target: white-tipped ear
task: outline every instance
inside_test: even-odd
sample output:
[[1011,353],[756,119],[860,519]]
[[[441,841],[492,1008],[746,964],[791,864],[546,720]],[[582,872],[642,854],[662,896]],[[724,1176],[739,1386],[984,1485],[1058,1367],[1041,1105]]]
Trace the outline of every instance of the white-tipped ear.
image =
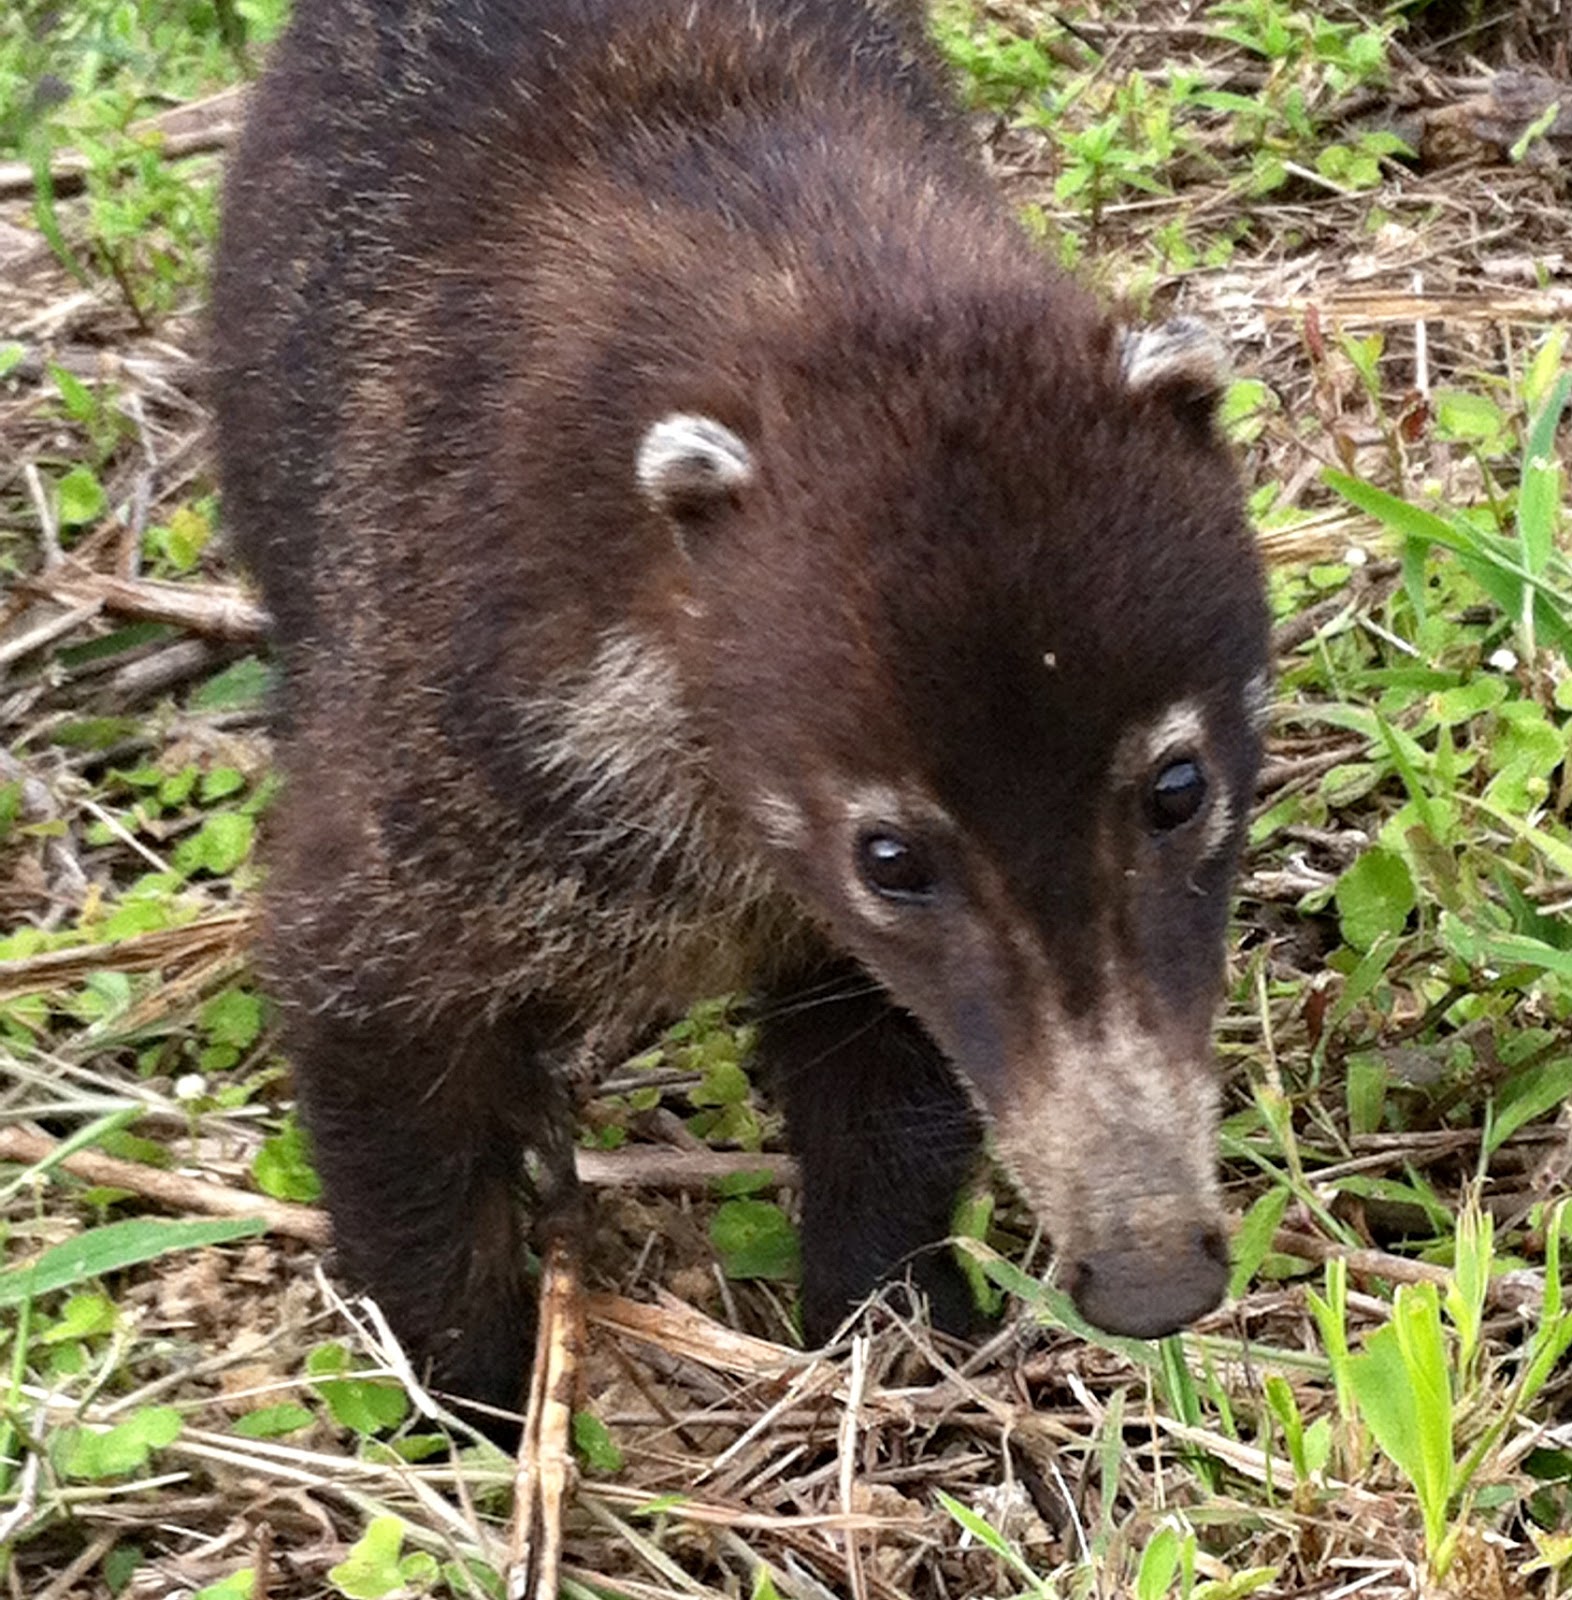
[[1230,364],[1222,342],[1208,326],[1195,318],[1177,317],[1154,328],[1125,330],[1122,337],[1120,354],[1121,374],[1130,393],[1140,395],[1165,392],[1187,401],[1210,399],[1219,395],[1229,382]]
[[653,509],[677,517],[689,517],[714,508],[752,480],[754,469],[752,454],[740,436],[711,418],[699,414],[673,413],[652,425],[641,440],[635,463],[640,488]]

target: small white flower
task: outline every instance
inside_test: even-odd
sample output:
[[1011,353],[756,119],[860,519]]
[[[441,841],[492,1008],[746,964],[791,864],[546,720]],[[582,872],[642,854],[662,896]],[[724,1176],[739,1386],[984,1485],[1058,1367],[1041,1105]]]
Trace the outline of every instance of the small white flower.
[[1494,651],[1488,658],[1487,664],[1492,668],[1501,672],[1510,672],[1516,669],[1519,663],[1519,659],[1516,653],[1510,648],[1503,646]]
[[1344,564],[1355,569],[1364,567],[1369,562],[1369,552],[1362,547],[1352,546],[1346,550],[1344,557]]
[[207,1089],[205,1078],[199,1073],[187,1073],[178,1078],[173,1085],[173,1093],[176,1099],[185,1102],[194,1101],[203,1097]]

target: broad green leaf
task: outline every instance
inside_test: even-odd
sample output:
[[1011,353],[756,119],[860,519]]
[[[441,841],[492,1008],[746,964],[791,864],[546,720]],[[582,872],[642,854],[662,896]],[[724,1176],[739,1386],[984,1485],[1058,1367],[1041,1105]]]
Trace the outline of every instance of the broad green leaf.
[[1353,949],[1366,951],[1383,935],[1401,935],[1418,900],[1410,869],[1398,854],[1377,847],[1367,851],[1339,878],[1334,893],[1344,939]]
[[710,1225],[711,1241],[727,1276],[735,1280],[757,1279],[793,1281],[799,1276],[800,1248],[797,1233],[781,1207],[773,1202],[748,1199],[729,1200],[717,1208]]
[[310,1426],[315,1419],[310,1411],[294,1402],[285,1402],[246,1413],[232,1424],[230,1431],[240,1437],[261,1439],[277,1437]]
[[1572,1056],[1563,1056],[1541,1062],[1512,1077],[1495,1107],[1486,1144],[1486,1153],[1492,1153],[1524,1125],[1564,1104],[1572,1095]]
[[1286,1187],[1274,1186],[1259,1197],[1248,1210],[1233,1240],[1233,1264],[1229,1289],[1229,1298],[1238,1298],[1245,1294],[1271,1249],[1273,1237],[1283,1218],[1290,1195]]
[[73,1425],[60,1432],[55,1456],[61,1473],[70,1478],[95,1481],[132,1474],[142,1469],[153,1452],[170,1444],[180,1434],[182,1422],[179,1412],[168,1406],[140,1408],[124,1421],[103,1431],[84,1425]]
[[1280,408],[1276,397],[1263,381],[1251,378],[1235,380],[1229,384],[1218,406],[1217,422],[1222,431],[1237,444],[1249,444],[1259,437],[1265,427],[1268,414]]
[[106,750],[138,734],[142,728],[134,718],[114,716],[85,716],[71,719],[56,725],[49,731],[49,738],[55,743],[72,749]]
[[[208,804],[238,792],[245,787],[245,776],[239,769],[229,766],[221,766],[210,770],[202,778],[199,796],[202,803]],[[1484,681],[1494,682],[1499,680],[1492,679]]]
[[180,872],[191,873],[204,870],[216,876],[228,875],[249,855],[255,834],[255,822],[252,817],[236,811],[225,811],[208,816],[196,834],[182,841],[172,856],[172,863]]
[[1456,440],[1488,441],[1497,439],[1505,432],[1506,419],[1500,407],[1486,395],[1474,392],[1439,388],[1432,393],[1432,403],[1437,429],[1445,437]]
[[247,656],[209,678],[191,694],[190,703],[192,710],[213,711],[241,709],[260,704],[267,698],[273,683],[273,671],[256,656]]
[[710,1187],[712,1193],[719,1198],[736,1198],[750,1196],[775,1187],[779,1184],[778,1175],[766,1168],[755,1171],[740,1171],[719,1176],[712,1181]]
[[1568,732],[1551,721],[1543,708],[1534,702],[1520,701],[1499,708],[1495,738],[1488,756],[1488,769],[1496,774],[1484,792],[1483,803],[1523,816],[1543,804],[1548,796],[1550,775],[1570,756]]
[[734,1059],[724,1058],[709,1063],[705,1066],[701,1081],[690,1090],[689,1099],[694,1106],[722,1106],[736,1104],[746,1101],[751,1090],[747,1074]]
[[371,1437],[398,1427],[408,1415],[409,1405],[408,1397],[400,1386],[386,1379],[317,1379],[312,1385],[338,1424],[364,1437]]
[[302,1126],[292,1114],[285,1122],[279,1133],[264,1139],[252,1161],[252,1175],[259,1188],[272,1197],[307,1204],[315,1203],[320,1197],[323,1185],[312,1163],[308,1139]]
[[1165,1523],[1153,1532],[1142,1554],[1137,1571],[1135,1588],[1137,1600],[1162,1600],[1168,1593],[1179,1571],[1182,1540],[1179,1531],[1171,1524]]
[[59,519],[64,526],[73,527],[93,521],[103,514],[107,504],[107,496],[96,475],[87,466],[79,465],[67,472],[57,485],[57,502]]
[[[104,1583],[112,1595],[117,1597],[124,1592],[143,1563],[144,1552],[141,1546],[131,1541],[117,1541],[103,1559],[101,1570]],[[200,1600],[200,1595],[193,1599]]]
[[347,1600],[379,1600],[403,1588],[404,1580],[399,1561],[405,1524],[396,1516],[380,1516],[373,1518],[362,1537],[350,1550],[345,1561],[329,1569],[328,1579]]
[[114,1328],[117,1314],[113,1301],[99,1292],[85,1292],[69,1297],[58,1321],[33,1336],[40,1344],[47,1345],[88,1338],[109,1332]]
[[226,989],[203,1005],[199,1022],[213,1044],[226,1045],[242,1050],[250,1046],[261,1032],[263,1017],[262,1002],[258,996],[245,990]]
[[194,567],[212,536],[212,526],[207,517],[193,506],[180,506],[175,509],[162,533],[161,543],[165,554],[172,565],[180,572],[188,572]]
[[623,1454],[604,1423],[590,1411],[576,1411],[572,1418],[572,1436],[574,1449],[588,1470],[600,1474],[612,1474],[621,1470],[624,1464]]
[[347,1376],[353,1369],[353,1361],[347,1348],[337,1342],[316,1347],[307,1357],[306,1368],[315,1389],[340,1425],[368,1437],[396,1427],[408,1416],[408,1397],[399,1385],[385,1379]]
[[1506,681],[1499,676],[1480,675],[1469,682],[1434,694],[1429,702],[1434,716],[1443,726],[1454,726],[1465,722],[1502,703],[1510,693]]
[[255,1600],[256,1590],[256,1576],[254,1568],[246,1567],[193,1593],[192,1600]]
[[0,1272],[0,1307],[15,1305],[26,1299],[70,1287],[173,1252],[256,1237],[267,1230],[262,1218],[227,1219],[198,1221],[134,1218],[101,1225],[43,1251],[39,1256]]
[[1451,1396],[1437,1294],[1434,1284],[1400,1286],[1394,1301],[1390,1322],[1368,1337],[1363,1352],[1347,1361],[1348,1380],[1357,1404],[1381,1450],[1404,1472],[1416,1490],[1425,1524],[1427,1545],[1433,1551],[1440,1547],[1453,1477]]

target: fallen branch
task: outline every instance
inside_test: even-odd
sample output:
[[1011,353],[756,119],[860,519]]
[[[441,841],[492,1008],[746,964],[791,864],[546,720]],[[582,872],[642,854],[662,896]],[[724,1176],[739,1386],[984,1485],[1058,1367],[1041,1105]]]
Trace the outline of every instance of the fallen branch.
[[[172,1210],[228,1217],[261,1217],[273,1234],[299,1239],[320,1248],[327,1246],[331,1234],[326,1213],[319,1209],[228,1187],[211,1180],[186,1176],[142,1163],[123,1160],[92,1150],[80,1150],[55,1163],[74,1176],[91,1183],[127,1190]],[[19,1127],[0,1127],[0,1159],[33,1165],[50,1162],[59,1148],[57,1140]]]
[[[326,1248],[332,1235],[327,1213],[319,1208],[275,1200],[204,1179],[183,1177],[159,1168],[86,1150],[56,1160],[59,1144],[49,1136],[14,1127],[0,1127],[0,1159],[34,1164],[46,1162],[88,1182],[120,1188],[173,1209],[223,1216],[258,1216],[267,1222],[269,1231]],[[599,1187],[650,1187],[682,1189],[705,1186],[716,1177],[773,1167],[781,1171],[781,1182],[793,1181],[796,1165],[788,1157],[637,1149],[618,1153],[578,1151],[576,1165],[579,1182]]]
[[240,643],[261,643],[271,623],[266,610],[237,589],[214,585],[194,585],[130,578],[81,570],[64,563],[17,584],[33,595],[73,608],[97,604],[110,613],[135,619],[170,623],[204,637]]
[[[173,1209],[213,1215],[261,1217],[272,1232],[326,1248],[331,1235],[328,1213],[318,1208],[277,1200],[85,1149],[54,1163],[75,1177],[134,1193]],[[591,1295],[585,1300],[591,1320],[672,1349],[702,1352],[712,1364],[753,1375],[777,1371],[783,1359],[799,1359],[798,1352],[732,1331],[682,1304],[650,1305],[612,1296]],[[795,1164],[790,1157],[635,1149],[621,1152],[576,1151],[578,1181],[591,1186],[687,1188],[729,1174],[771,1169],[782,1184],[795,1181]],[[1447,1268],[1371,1248],[1352,1248],[1291,1228],[1280,1228],[1273,1237],[1275,1251],[1320,1264],[1342,1259],[1354,1276],[1382,1278],[1391,1283],[1449,1285],[1453,1275]],[[31,1164],[51,1162],[60,1145],[53,1138],[17,1127],[0,1127],[0,1159]],[[1488,1294],[1494,1303],[1515,1307],[1523,1298],[1522,1285],[1495,1280]],[[736,1341],[731,1357],[717,1360],[717,1338]]]
[[547,1246],[543,1266],[537,1339],[524,1427],[518,1450],[507,1591],[510,1600],[557,1600],[562,1555],[563,1511],[576,1472],[570,1435],[584,1344],[582,1295],[576,1231],[566,1226],[556,1229]]
[[[225,148],[231,142],[243,117],[245,86],[236,86],[197,102],[185,104],[131,124],[127,132],[134,140],[158,139],[161,155],[171,160]],[[57,197],[80,192],[90,168],[89,158],[77,150],[58,151],[49,164],[50,186]],[[36,186],[37,173],[29,161],[0,162],[0,198],[30,194]]]
[[1452,1281],[1452,1273],[1447,1269],[1434,1264],[1394,1255],[1377,1249],[1349,1248],[1315,1235],[1281,1227],[1274,1236],[1273,1248],[1282,1253],[1321,1264],[1342,1259],[1350,1272],[1361,1277],[1379,1277],[1395,1284],[1433,1284],[1443,1288]]
[[157,970],[183,963],[235,954],[249,936],[255,918],[248,912],[225,912],[177,927],[135,935],[111,944],[87,944],[0,962],[0,1000],[48,990],[81,981],[92,973],[110,970],[131,972]]
[[579,1149],[576,1153],[576,1171],[580,1182],[598,1187],[646,1188],[667,1191],[705,1190],[715,1181],[744,1174],[768,1175],[770,1187],[796,1187],[800,1178],[794,1158],[779,1154],[676,1150],[650,1146],[634,1146],[611,1152]]

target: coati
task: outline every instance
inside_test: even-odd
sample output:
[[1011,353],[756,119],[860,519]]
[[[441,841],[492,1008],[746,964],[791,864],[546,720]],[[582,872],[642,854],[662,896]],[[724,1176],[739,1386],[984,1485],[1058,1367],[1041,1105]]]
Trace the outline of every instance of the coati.
[[747,988],[803,1179],[803,1330],[815,1342],[882,1280],[910,1275],[942,1323],[967,1321],[966,1288],[941,1242],[986,1132],[1056,1242],[1064,1279],[1092,1323],[1138,1337],[1165,1334],[1212,1308],[1226,1285],[1209,1029],[1222,978],[1226,906],[1259,754],[1254,722],[1267,648],[1262,582],[1230,453],[1215,431],[1216,359],[1190,324],[1124,332],[1020,231],[990,184],[912,13],[850,0],[298,0],[229,171],[211,331],[224,515],[276,621],[284,796],[272,820],[266,956],[346,1275],[370,1291],[440,1388],[506,1407],[520,1397],[532,1320],[524,1248],[525,1152],[560,1169],[570,1139],[573,1062],[610,1060],[697,997]]

